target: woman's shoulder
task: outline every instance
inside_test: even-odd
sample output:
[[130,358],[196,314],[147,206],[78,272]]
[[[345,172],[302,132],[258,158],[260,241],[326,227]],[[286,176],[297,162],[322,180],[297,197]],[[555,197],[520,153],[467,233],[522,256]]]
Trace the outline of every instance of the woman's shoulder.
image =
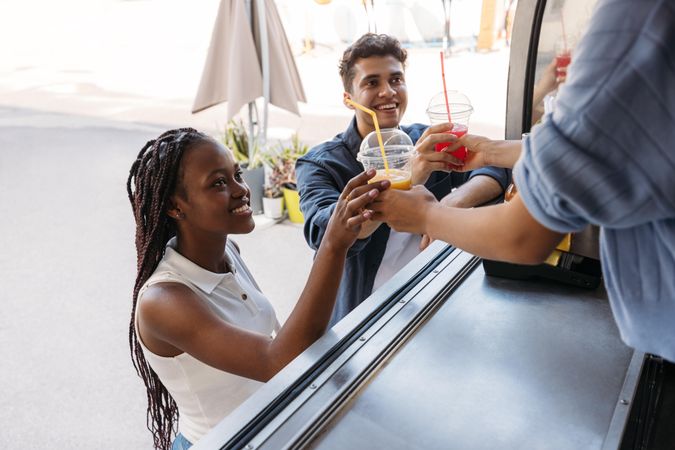
[[148,287],[138,301],[138,314],[143,324],[161,335],[161,330],[168,332],[181,329],[193,321],[188,319],[192,316],[191,312],[195,310],[202,311],[203,303],[196,292],[187,285],[179,282],[171,281],[163,281],[152,284]]
[[177,278],[169,278],[159,281],[157,281],[147,286],[143,294],[143,299],[154,299],[160,297],[174,295],[176,294],[185,295],[189,293],[196,295],[187,283]]
[[199,299],[197,293],[187,284],[180,281],[167,279],[163,281],[159,281],[147,286],[142,295],[139,295],[139,307],[147,309],[172,307],[177,303],[185,303],[185,301],[193,298]]
[[194,287],[187,277],[180,273],[171,263],[170,255],[165,255],[153,274],[147,279],[140,291],[138,297],[139,308],[144,310],[169,307],[173,307],[175,302],[198,297]]

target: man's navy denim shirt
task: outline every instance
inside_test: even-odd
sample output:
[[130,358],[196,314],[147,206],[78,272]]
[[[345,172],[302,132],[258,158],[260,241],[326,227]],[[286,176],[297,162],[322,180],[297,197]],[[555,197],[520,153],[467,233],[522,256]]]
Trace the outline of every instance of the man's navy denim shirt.
[[[318,249],[339,196],[349,180],[365,170],[362,165],[356,158],[362,139],[358,132],[355,117],[346,131],[336,136],[331,140],[318,145],[297,161],[296,170],[300,201],[300,206],[305,218],[304,231],[305,239],[313,250]],[[364,239],[357,240],[349,250],[331,322],[331,326],[340,320],[371,294],[375,277],[383,257],[390,231],[388,225],[382,224],[374,233]],[[439,200],[450,193],[452,189],[461,185],[473,176],[486,175],[498,180],[504,192],[510,180],[510,170],[487,167],[468,173],[450,172],[433,172],[425,185]],[[416,143],[428,126],[420,124],[399,127]]]

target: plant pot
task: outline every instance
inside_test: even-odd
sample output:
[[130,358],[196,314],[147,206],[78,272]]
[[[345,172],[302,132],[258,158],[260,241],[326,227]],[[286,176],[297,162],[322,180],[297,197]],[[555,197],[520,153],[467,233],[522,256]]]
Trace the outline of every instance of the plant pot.
[[285,203],[288,214],[289,220],[294,223],[304,223],[304,217],[300,209],[299,200],[299,194],[297,190],[284,186],[282,189]]
[[284,198],[280,197],[275,198],[263,197],[262,200],[264,212],[264,215],[269,218],[274,220],[282,218],[284,212],[283,208]]
[[242,175],[251,192],[250,199],[250,206],[254,214],[261,214],[263,210],[262,200],[263,196],[264,172],[264,168],[261,166],[253,169],[245,168],[242,169]]

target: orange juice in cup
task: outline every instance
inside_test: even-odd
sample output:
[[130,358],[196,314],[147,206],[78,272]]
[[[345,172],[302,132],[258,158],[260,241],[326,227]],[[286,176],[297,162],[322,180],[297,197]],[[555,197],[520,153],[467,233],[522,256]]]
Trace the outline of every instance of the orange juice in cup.
[[391,182],[391,189],[408,190],[412,187],[411,175],[410,171],[389,168],[389,173],[384,169],[377,170],[376,175],[368,183],[373,183],[378,181],[387,180]]
[[384,158],[376,136],[376,132],[369,133],[362,142],[357,159],[363,165],[364,170],[375,169],[377,174],[371,179],[370,183],[387,179],[391,182],[391,188],[395,189],[408,190],[412,187],[411,172],[411,158],[414,151],[414,147],[409,136],[399,129],[380,129],[384,151]]

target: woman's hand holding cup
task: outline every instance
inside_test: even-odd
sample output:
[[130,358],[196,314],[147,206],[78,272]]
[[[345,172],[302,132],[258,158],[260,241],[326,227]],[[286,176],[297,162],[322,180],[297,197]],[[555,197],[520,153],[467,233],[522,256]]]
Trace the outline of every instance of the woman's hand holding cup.
[[376,172],[373,168],[356,176],[349,181],[340,195],[330,219],[324,239],[332,247],[344,250],[349,249],[355,242],[363,224],[372,218],[373,214],[371,210],[367,209],[371,203],[383,191],[389,188],[391,184],[388,180],[379,181],[368,184],[368,181],[374,177]]

